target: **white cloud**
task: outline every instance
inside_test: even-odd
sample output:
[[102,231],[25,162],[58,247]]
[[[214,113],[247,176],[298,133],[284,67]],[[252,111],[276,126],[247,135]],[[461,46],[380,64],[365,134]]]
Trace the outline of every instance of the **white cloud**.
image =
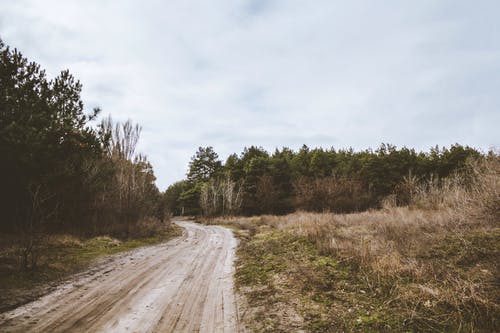
[[365,148],[387,142],[424,149],[436,144],[445,145],[458,142],[486,149],[500,143],[496,127],[500,120],[498,87],[500,83],[500,30],[496,14],[500,9],[496,1],[467,2],[463,1],[374,2],[370,1],[194,1],[21,1],[11,2],[0,0],[0,34],[7,44],[17,47],[29,58],[38,62],[53,76],[66,67],[84,83],[83,99],[89,109],[98,105],[119,120],[130,118],[142,125],[144,130],[140,147],[152,160],[161,189],[184,176],[189,158],[199,145],[211,145],[224,157],[249,145],[261,145],[269,149],[285,146],[296,148],[305,143],[312,146]]

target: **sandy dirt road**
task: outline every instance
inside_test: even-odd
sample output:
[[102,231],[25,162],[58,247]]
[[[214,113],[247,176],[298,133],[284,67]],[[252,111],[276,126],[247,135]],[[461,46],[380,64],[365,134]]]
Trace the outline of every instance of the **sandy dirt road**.
[[233,263],[237,243],[230,230],[217,226],[204,226],[190,222],[176,222],[185,229],[183,236],[159,245],[141,248],[125,254],[114,256],[93,269],[78,275],[55,291],[34,302],[29,303],[14,310],[0,315],[0,332],[234,332],[238,331],[238,322],[236,305],[233,290]]

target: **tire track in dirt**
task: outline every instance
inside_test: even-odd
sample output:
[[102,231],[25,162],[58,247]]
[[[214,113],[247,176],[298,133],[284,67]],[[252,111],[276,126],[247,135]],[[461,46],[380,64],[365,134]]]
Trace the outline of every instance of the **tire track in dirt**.
[[36,301],[0,315],[0,331],[5,332],[232,332],[238,331],[237,313],[233,287],[234,260],[237,243],[230,230],[219,226],[204,226],[190,222],[175,222],[185,229],[183,236],[159,245],[141,248],[127,253],[115,256],[100,267],[78,275],[53,292]]

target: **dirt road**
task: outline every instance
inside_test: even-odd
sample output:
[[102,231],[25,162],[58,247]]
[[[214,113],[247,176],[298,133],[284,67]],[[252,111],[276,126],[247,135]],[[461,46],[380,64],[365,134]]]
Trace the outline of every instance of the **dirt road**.
[[32,303],[27,304],[12,311],[0,315],[0,332],[236,332],[238,328],[237,312],[233,290],[233,262],[237,243],[230,230],[217,226],[204,226],[189,222],[176,222],[185,229],[183,236],[163,244],[142,248],[125,254],[112,257],[94,269],[79,275],[53,292]]

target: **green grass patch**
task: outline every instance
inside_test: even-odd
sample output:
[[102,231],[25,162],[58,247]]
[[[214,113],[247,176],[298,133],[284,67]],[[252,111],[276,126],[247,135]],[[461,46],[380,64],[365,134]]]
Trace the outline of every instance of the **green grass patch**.
[[312,332],[367,331],[394,330],[400,329],[397,313],[384,307],[376,291],[372,291],[363,279],[361,273],[345,263],[341,263],[331,256],[321,255],[314,245],[304,237],[297,236],[284,232],[269,229],[259,232],[248,241],[241,242],[238,252],[236,275],[236,288],[245,295],[250,307],[260,309],[251,321],[255,323],[251,329],[260,332],[287,330],[286,318],[281,313],[284,304],[291,308],[303,318],[300,329]]

